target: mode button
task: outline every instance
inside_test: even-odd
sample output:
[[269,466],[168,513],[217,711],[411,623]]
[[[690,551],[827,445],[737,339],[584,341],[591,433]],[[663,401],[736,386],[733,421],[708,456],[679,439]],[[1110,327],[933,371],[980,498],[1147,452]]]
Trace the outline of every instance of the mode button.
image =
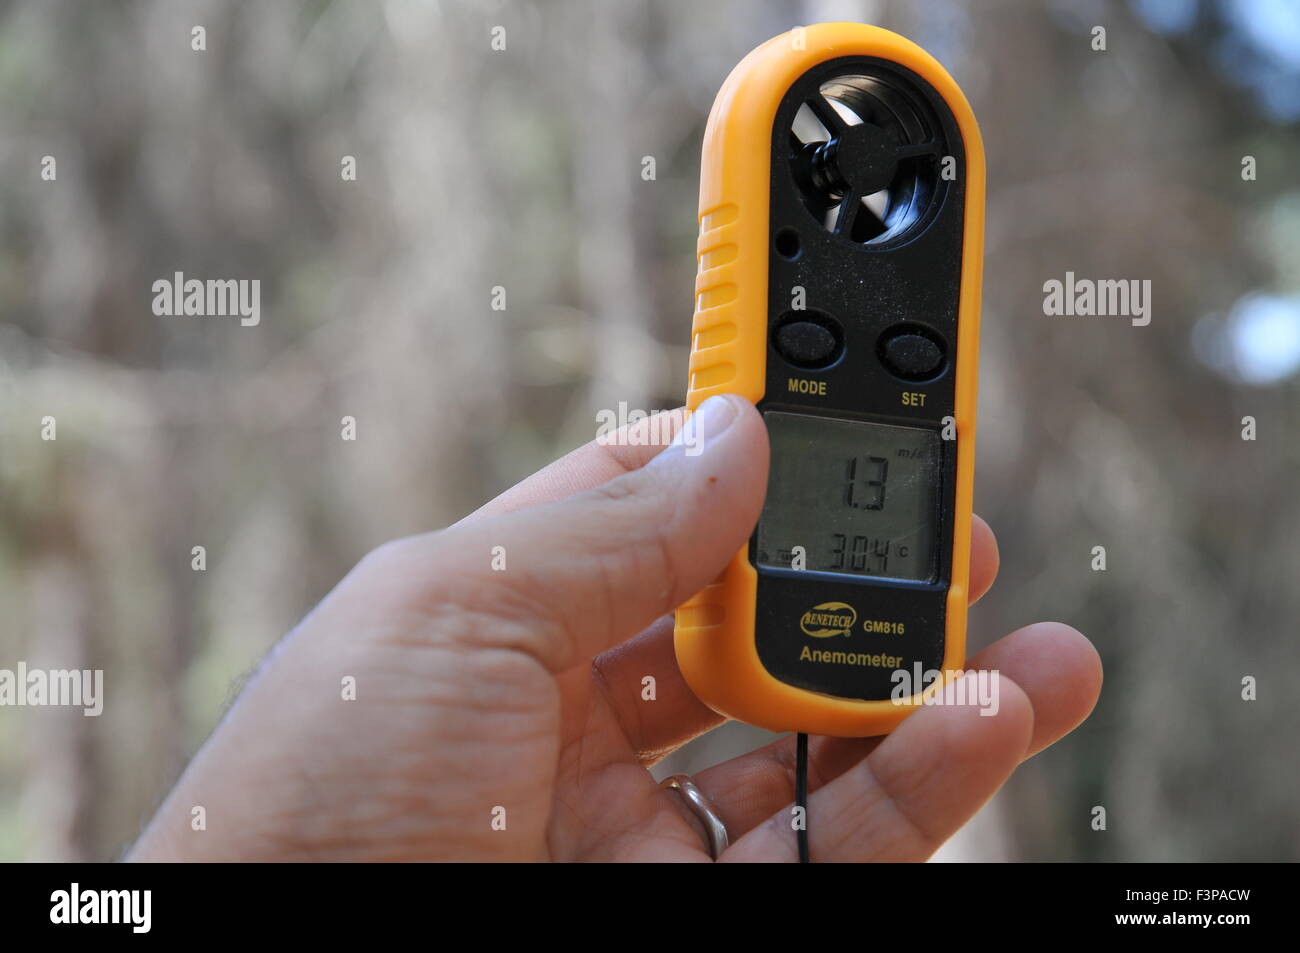
[[839,339],[833,331],[825,325],[809,320],[794,320],[780,325],[773,336],[773,345],[784,360],[797,367],[811,369],[829,366],[838,358],[840,347]]

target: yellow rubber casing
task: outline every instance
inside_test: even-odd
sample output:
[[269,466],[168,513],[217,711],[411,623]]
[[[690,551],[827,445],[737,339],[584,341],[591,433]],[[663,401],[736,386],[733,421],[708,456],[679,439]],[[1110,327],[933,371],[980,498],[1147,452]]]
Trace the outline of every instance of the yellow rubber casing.
[[[943,676],[925,691],[933,694],[964,665],[969,566],[985,186],[984,152],[976,120],[963,93],[942,66],[919,46],[892,32],[859,23],[827,23],[797,29],[771,39],[744,58],[730,74],[714,102],[705,133],[700,184],[698,259],[687,403],[689,413],[714,394],[735,393],[756,404],[764,395],[767,353],[770,160],[774,116],[788,89],[801,75],[822,62],[848,56],[867,56],[895,62],[923,78],[945,101],[955,119],[965,148],[965,214],[955,370],[956,477],[951,575],[947,592]],[[919,695],[905,702],[844,699],[797,688],[773,677],[759,660],[754,637],[757,574],[743,546],[718,579],[676,610],[675,647],[679,667],[694,693],[713,711],[769,730],[864,738],[889,732],[917,707]]]

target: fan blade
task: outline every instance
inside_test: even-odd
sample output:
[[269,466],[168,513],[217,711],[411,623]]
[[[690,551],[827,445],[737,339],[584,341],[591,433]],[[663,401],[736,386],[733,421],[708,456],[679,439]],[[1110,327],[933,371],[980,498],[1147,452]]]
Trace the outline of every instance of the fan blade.
[[846,234],[852,240],[860,242],[869,242],[886,233],[890,229],[884,218],[888,212],[891,200],[891,193],[886,188],[862,197],[857,203],[862,210],[856,216],[852,230]]
[[883,224],[890,204],[890,194],[888,189],[883,189],[862,198],[862,203],[869,212],[879,221]]
[[939,143],[935,140],[929,140],[925,142],[902,145],[897,148],[895,155],[899,160],[934,155],[939,151]]
[[791,135],[801,144],[825,141],[831,138],[831,133],[817,116],[809,104],[805,102],[797,109],[791,128]]
[[846,195],[839,207],[833,230],[835,234],[848,238],[852,237],[856,220],[862,208],[862,201],[863,197],[860,192],[853,191]]
[[806,103],[818,120],[832,138],[840,134],[847,128],[848,124],[834,107],[820,94],[808,99]]

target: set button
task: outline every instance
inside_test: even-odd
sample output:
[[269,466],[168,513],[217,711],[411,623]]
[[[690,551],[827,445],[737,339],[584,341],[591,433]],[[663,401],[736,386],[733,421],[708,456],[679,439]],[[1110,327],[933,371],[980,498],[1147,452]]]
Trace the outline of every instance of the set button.
[[901,324],[886,330],[878,340],[877,354],[884,368],[895,376],[905,380],[917,382],[931,379],[943,371],[946,358],[944,343],[938,335],[921,325]]

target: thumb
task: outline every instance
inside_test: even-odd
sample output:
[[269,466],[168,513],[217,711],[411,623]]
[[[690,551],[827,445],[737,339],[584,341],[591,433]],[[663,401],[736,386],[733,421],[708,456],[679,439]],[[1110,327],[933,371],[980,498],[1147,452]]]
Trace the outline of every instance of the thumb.
[[567,499],[409,540],[424,602],[443,594],[474,622],[456,629],[478,646],[513,648],[536,656],[550,671],[559,672],[628,638],[715,580],[752,532],[762,506],[767,481],[768,449],[766,430],[759,414],[747,400],[724,394],[705,401],[671,444],[644,466]]

